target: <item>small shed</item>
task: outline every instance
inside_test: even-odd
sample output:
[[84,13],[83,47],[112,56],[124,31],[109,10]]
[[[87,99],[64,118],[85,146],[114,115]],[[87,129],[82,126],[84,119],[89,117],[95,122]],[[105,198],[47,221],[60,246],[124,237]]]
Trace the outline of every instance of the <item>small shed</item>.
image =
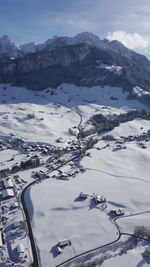
[[9,198],[14,197],[14,193],[13,189],[5,189],[2,194],[2,198],[4,199],[8,199]]

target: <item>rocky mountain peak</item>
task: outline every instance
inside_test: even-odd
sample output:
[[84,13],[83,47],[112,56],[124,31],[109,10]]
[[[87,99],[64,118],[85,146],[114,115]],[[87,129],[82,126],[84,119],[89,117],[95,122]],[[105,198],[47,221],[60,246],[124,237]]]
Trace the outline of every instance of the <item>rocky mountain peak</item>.
[[0,40],[0,58],[4,57],[8,57],[8,58],[12,57],[15,58],[19,56],[20,55],[21,55],[19,47],[14,43],[13,43],[7,35],[5,35],[1,37]]

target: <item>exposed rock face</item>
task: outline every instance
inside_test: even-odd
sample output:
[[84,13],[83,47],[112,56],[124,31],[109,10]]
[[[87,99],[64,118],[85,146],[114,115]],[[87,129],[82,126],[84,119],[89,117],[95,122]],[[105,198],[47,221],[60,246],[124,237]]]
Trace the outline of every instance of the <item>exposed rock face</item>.
[[14,57],[12,58],[17,58],[17,57],[22,55],[21,51],[20,51],[19,47],[17,47],[14,43],[10,41],[9,37],[6,35],[4,35],[4,36],[0,38],[0,58],[9,57],[7,58]]
[[[134,86],[138,85],[149,91],[150,77],[150,72],[146,71],[145,65],[138,66],[137,63],[130,59],[125,58],[115,52],[101,49],[85,44],[78,44],[76,45],[71,45],[56,49],[51,51],[47,50],[35,53],[29,54],[23,57],[11,60],[12,59],[3,59],[0,63],[0,82],[10,82],[13,84],[35,89],[42,89],[50,86],[55,87],[64,82],[71,83],[78,85],[91,87],[97,85],[108,85],[121,87],[131,92]],[[112,66],[120,66],[122,69],[122,75],[117,75],[105,68],[105,64]],[[96,63],[98,61],[102,63],[102,67],[99,68]],[[150,69],[150,63],[147,59],[149,66]]]

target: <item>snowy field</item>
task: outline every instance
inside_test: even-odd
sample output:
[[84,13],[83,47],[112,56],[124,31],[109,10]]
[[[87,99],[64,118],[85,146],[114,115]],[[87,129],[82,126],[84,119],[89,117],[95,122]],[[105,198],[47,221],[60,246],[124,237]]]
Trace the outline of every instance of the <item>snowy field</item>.
[[[69,134],[68,129],[74,126],[77,126],[80,120],[79,115],[73,110],[77,110],[83,117],[83,122],[89,119],[90,116],[100,112],[109,116],[130,110],[146,108],[145,106],[136,101],[128,101],[126,98],[128,93],[122,93],[122,89],[118,88],[114,88],[107,86],[103,88],[97,87],[88,88],[65,84],[57,88],[57,90],[51,89],[40,91],[33,91],[23,88],[13,87],[9,85],[2,85],[1,83],[0,90],[1,101],[0,110],[0,120],[1,118],[0,136],[8,136],[13,135],[16,137],[23,138],[30,142],[48,143],[52,145],[56,145],[55,141],[60,135],[63,139],[74,138]],[[34,114],[34,118],[30,119],[26,116],[29,114]],[[118,99],[113,101],[110,96],[116,97]]]
[[[85,169],[85,173],[79,173],[67,180],[55,179],[50,178],[29,188],[26,194],[26,203],[28,208],[34,236],[38,249],[42,267],[55,266],[70,258],[88,250],[104,245],[117,239],[118,237],[118,232],[109,215],[110,210],[114,209],[123,208],[126,216],[127,215],[148,211],[150,204],[149,194],[150,188],[150,179],[149,175],[150,171],[149,163],[150,155],[150,142],[146,143],[146,149],[141,149],[136,142],[125,142],[126,149],[116,150],[116,146],[115,141],[108,141],[100,140],[92,149],[88,150],[90,154],[80,159],[80,165]],[[114,115],[137,109],[146,109],[150,112],[150,108],[134,100],[126,100],[127,93],[118,88],[113,88],[108,86],[101,88],[102,87],[85,88],[72,85],[64,84],[60,86],[55,90],[50,88],[42,91],[33,91],[1,84],[0,87],[0,118],[1,122],[0,129],[0,137],[13,140],[13,138],[24,138],[26,142],[55,145],[59,145],[56,140],[61,137],[63,141],[61,146],[66,146],[68,140],[76,140],[76,137],[69,134],[69,128],[78,126],[82,116],[82,125],[84,125],[91,116],[95,114],[101,113],[111,119]],[[118,139],[122,136],[139,135],[149,130],[149,121],[137,119],[120,125],[109,133]],[[117,256],[104,262],[102,266],[121,266],[126,267],[132,257],[132,265],[127,266],[138,266],[143,258],[141,255],[143,248],[138,247],[128,252],[127,255]],[[26,154],[19,150],[8,148],[9,149],[0,151],[0,169],[9,167],[26,157]],[[148,224],[148,217],[145,215],[137,217],[123,218],[117,221],[119,226],[124,231],[133,232],[136,225]],[[58,241],[66,238],[71,241],[71,245],[64,248],[59,256],[56,251]],[[31,169],[18,173],[20,177],[28,183],[34,180]],[[92,198],[93,193],[106,197],[106,202],[107,206],[102,204],[95,205]],[[78,198],[81,191],[90,195],[86,200],[82,201]],[[119,265],[120,259],[124,261],[124,265]],[[34,118],[29,118],[28,114],[34,114]]]

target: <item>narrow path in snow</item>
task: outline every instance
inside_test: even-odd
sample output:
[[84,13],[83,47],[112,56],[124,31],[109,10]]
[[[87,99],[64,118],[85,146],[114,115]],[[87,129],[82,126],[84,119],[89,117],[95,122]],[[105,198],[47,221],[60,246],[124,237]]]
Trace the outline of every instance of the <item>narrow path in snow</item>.
[[110,176],[118,178],[127,179],[140,180],[138,181],[144,182],[150,184],[150,181],[148,180],[143,179],[138,177],[126,176],[120,175],[116,175],[109,172],[104,171],[104,170],[92,168],[84,168],[87,170],[92,170],[103,173]]

